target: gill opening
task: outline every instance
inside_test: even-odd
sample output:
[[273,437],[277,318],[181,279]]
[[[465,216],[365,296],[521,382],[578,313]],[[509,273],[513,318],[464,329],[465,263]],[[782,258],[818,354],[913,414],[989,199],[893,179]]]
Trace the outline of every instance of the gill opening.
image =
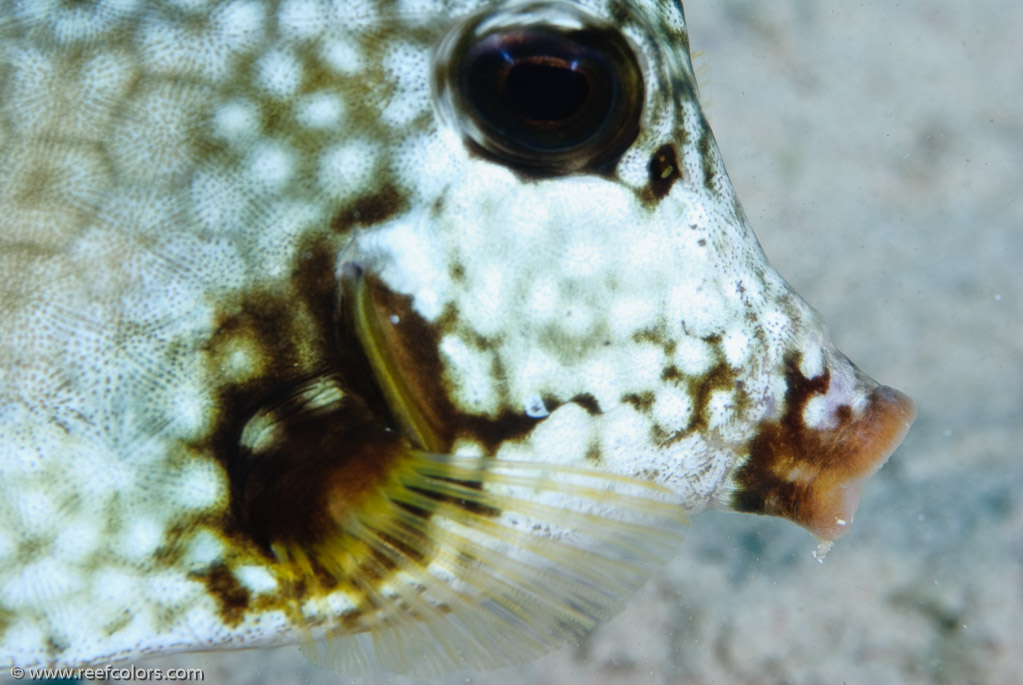
[[415,446],[426,451],[442,451],[445,446],[425,415],[416,395],[408,385],[394,352],[396,346],[388,343],[390,336],[381,323],[379,312],[373,300],[368,281],[363,271],[353,265],[347,265],[343,277],[347,291],[352,295],[351,324],[374,381],[400,432]]

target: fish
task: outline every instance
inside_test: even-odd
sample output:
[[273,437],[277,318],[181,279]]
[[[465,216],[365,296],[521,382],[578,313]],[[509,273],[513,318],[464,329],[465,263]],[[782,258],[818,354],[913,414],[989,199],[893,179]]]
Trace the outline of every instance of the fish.
[[347,673],[372,670],[426,674],[520,663],[580,637],[609,617],[678,549],[689,516],[709,508],[783,517],[810,531],[822,555],[851,525],[862,487],[900,444],[916,414],[909,397],[870,378],[833,346],[822,318],[770,267],[728,178],[700,102],[682,4],[649,0],[21,0],[0,5],[0,657],[7,668],[78,667],[175,652],[301,644],[311,659]]

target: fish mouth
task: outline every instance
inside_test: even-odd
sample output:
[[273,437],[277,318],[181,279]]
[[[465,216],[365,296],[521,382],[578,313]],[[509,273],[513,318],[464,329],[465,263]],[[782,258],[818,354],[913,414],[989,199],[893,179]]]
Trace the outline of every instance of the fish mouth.
[[853,520],[865,482],[881,468],[903,440],[916,416],[915,404],[903,393],[861,375],[860,382],[867,385],[866,400],[855,409],[849,404],[839,404],[829,411],[826,425],[808,426],[805,416],[807,402],[828,392],[830,372],[809,380],[801,375],[797,359],[790,358],[787,363],[786,410],[781,418],[762,422],[747,445],[748,457],[732,476],[730,505],[737,511],[779,516],[789,519],[810,531],[819,542],[830,543],[844,534]]
[[799,522],[821,540],[835,540],[844,533],[856,512],[864,483],[884,465],[903,440],[916,416],[916,409],[911,399],[899,391],[887,386],[878,386],[872,395],[868,409],[862,418],[847,426],[842,426],[819,436],[820,441],[831,445],[845,444],[844,452],[852,457],[844,468],[825,471],[812,490],[811,496],[799,512]]
[[825,463],[816,475],[795,512],[794,520],[806,528],[821,541],[833,541],[845,533],[857,510],[863,486],[887,461],[903,440],[916,416],[916,411],[911,399],[899,391],[887,386],[878,386],[871,396],[868,408],[860,418],[827,431],[817,431],[812,440],[819,447],[818,457]]

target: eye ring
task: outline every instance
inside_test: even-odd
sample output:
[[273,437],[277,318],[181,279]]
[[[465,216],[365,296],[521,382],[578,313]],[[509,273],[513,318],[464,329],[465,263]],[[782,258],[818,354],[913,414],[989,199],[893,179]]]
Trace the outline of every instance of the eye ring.
[[571,5],[560,3],[537,3],[494,14],[478,15],[454,28],[439,47],[435,64],[435,99],[440,116],[460,132],[470,148],[488,158],[528,175],[549,176],[610,170],[638,136],[645,97],[641,65],[627,39],[619,31]]

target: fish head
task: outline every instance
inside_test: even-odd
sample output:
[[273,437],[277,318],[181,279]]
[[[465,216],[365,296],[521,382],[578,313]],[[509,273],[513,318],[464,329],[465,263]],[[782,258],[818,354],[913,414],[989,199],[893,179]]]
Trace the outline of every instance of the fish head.
[[405,397],[445,445],[482,453],[501,449],[539,461],[588,464],[637,477],[650,477],[674,490],[690,512],[713,506],[789,517],[826,542],[841,536],[856,510],[860,484],[885,461],[912,422],[913,408],[904,396],[869,379],[832,346],[822,319],[768,264],[732,187],[699,102],[681,5],[674,3],[490,3],[445,27],[417,81],[433,85],[419,94],[418,110],[428,123],[395,147],[399,156],[392,165],[404,211],[357,234],[341,260],[369,278],[366,301],[375,323],[362,344],[390,348],[401,360],[393,370],[413,389]]
[[580,635],[611,615],[670,553],[685,515],[711,506],[788,517],[827,543],[844,532],[856,508],[860,486],[894,450],[913,418],[910,400],[864,375],[832,346],[822,320],[767,263],[729,181],[700,105],[680,3],[581,0],[577,2],[229,0],[209,2],[0,5],[0,205],[3,338],[0,517],[0,654],[14,665],[78,665],[150,653],[333,640],[325,656],[346,672],[373,665],[396,671],[513,664]]

